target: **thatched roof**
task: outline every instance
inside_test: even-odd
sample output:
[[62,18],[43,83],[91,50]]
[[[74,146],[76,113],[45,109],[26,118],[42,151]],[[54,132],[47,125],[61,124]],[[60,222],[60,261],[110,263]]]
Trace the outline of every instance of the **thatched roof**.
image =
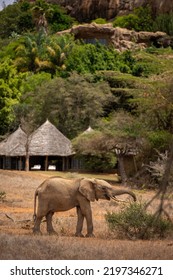
[[[68,156],[73,154],[71,141],[67,138],[52,124],[48,120],[30,135],[28,143],[29,145],[29,156]],[[19,127],[17,130],[0,143],[0,155],[7,156],[26,156],[26,150],[27,136],[25,132]]]
[[4,140],[0,143],[0,155],[9,156],[25,156],[26,154],[26,147],[27,137],[24,131],[19,127],[15,132],[11,134]]
[[47,120],[44,124],[39,127],[36,131],[32,133],[29,139],[29,154],[35,156],[46,156],[44,155],[51,156],[68,156],[73,154],[71,141],[67,138],[52,124]]

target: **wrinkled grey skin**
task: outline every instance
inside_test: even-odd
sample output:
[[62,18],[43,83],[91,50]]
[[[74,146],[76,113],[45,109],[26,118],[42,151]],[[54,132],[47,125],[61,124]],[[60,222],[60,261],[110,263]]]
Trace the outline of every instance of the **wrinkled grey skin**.
[[[74,180],[64,179],[56,177],[53,177],[43,182],[37,189],[35,193],[34,204],[34,219],[35,221],[33,231],[35,234],[40,233],[40,225],[41,221],[44,216],[46,217],[47,227],[47,232],[50,234],[56,233],[53,228],[52,223],[52,217],[55,211],[56,212],[66,211],[76,207],[78,217],[75,236],[83,237],[82,231],[84,218],[86,218],[87,228],[87,233],[86,237],[93,237],[93,230],[92,213],[90,203],[96,200],[101,199],[111,200],[110,199],[118,200],[116,198],[117,195],[128,194],[136,201],[136,197],[134,193],[125,189],[119,190],[114,189],[110,184],[103,180],[91,179],[78,179]],[[37,214],[36,211],[36,202],[38,196],[38,201]]]

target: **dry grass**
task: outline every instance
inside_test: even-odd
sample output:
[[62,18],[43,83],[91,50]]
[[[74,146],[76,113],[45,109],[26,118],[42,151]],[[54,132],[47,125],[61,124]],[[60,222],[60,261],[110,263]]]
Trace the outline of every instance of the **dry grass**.
[[[102,201],[92,203],[94,226],[96,238],[78,238],[72,237],[75,231],[76,221],[75,208],[67,212],[57,213],[54,216],[54,225],[59,236],[47,236],[44,221],[42,225],[43,236],[33,236],[32,231],[33,224],[32,220],[33,208],[33,200],[34,192],[38,185],[46,178],[53,174],[49,173],[6,171],[0,170],[0,191],[6,191],[6,200],[0,203],[0,259],[90,259],[166,259],[173,259],[173,250],[172,252],[173,241],[171,237],[165,240],[143,241],[139,240],[133,241],[116,239],[109,231],[105,222],[104,215],[107,210],[112,211],[119,211],[120,205],[114,202]],[[155,194],[151,191],[136,191],[138,199],[147,200]],[[158,201],[157,200],[150,210],[154,210]],[[172,205],[168,205],[170,213],[173,209]]]

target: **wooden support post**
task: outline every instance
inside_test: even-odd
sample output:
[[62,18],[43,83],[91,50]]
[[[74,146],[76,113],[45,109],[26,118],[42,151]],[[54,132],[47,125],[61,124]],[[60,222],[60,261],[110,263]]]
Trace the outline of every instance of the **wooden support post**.
[[20,155],[19,160],[19,166],[18,167],[20,172],[22,169],[22,157]]
[[63,160],[62,169],[62,171],[65,171],[65,167],[66,159],[64,156],[62,160]]
[[48,169],[48,156],[46,156],[45,161],[45,171],[49,170]]

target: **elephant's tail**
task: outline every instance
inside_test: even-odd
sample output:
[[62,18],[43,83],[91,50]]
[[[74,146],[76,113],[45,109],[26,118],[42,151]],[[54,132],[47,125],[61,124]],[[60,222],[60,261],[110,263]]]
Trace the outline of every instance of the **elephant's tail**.
[[34,210],[33,219],[35,223],[36,217],[36,202],[38,194],[38,188],[35,192],[34,199]]

